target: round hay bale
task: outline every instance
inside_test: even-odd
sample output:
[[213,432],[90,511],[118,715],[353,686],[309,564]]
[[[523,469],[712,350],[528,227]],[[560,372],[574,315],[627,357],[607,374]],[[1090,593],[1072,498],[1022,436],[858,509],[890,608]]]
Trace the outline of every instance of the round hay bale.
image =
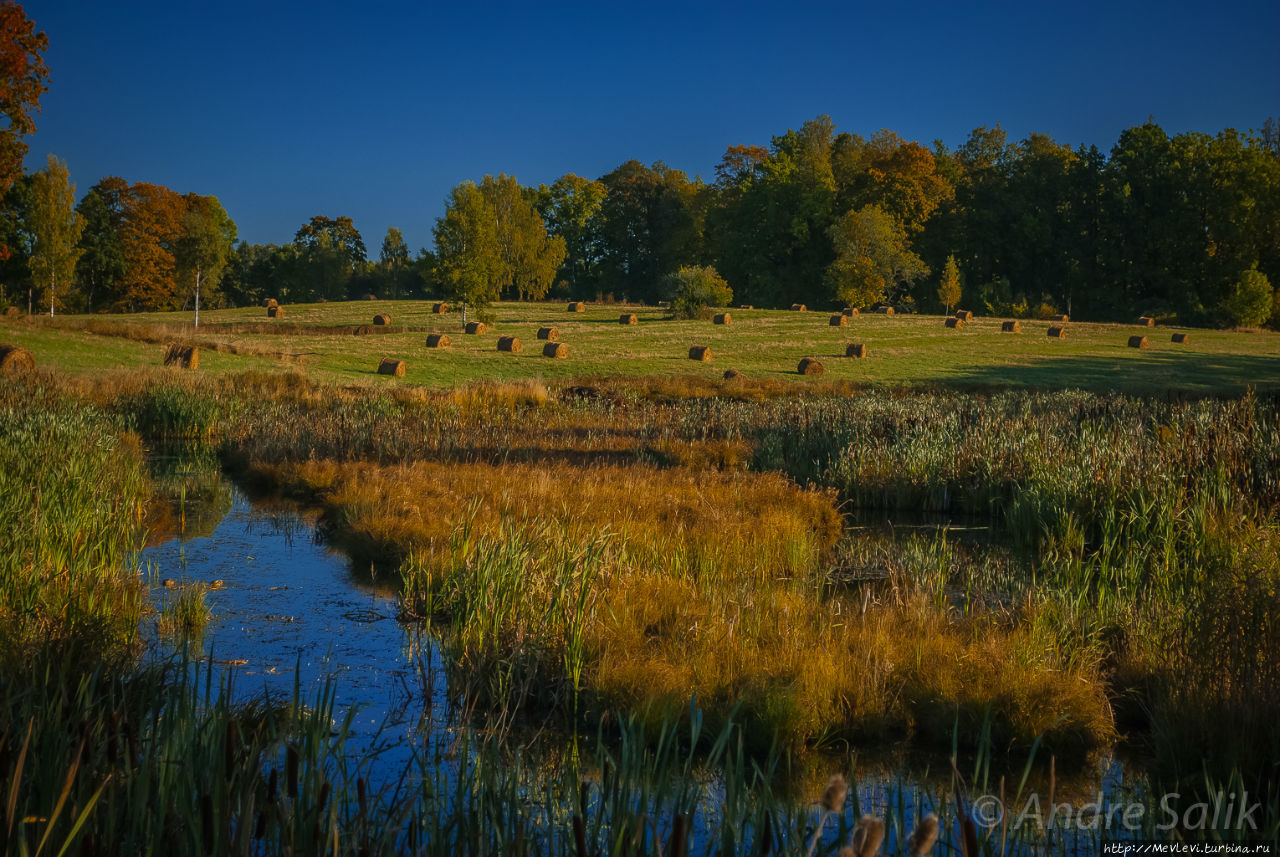
[[509,335],[500,337],[498,341],[497,347],[499,351],[514,353],[519,353],[523,351],[523,346],[519,338]]
[[1059,314],[1052,317],[1050,320],[1061,323],[1066,323],[1070,320],[1068,314]]
[[1142,316],[1138,318],[1137,323],[1139,326],[1150,327],[1155,327],[1155,319],[1151,317]]
[[1131,348],[1144,349],[1149,347],[1149,343],[1146,336],[1138,335],[1133,335],[1129,337],[1127,345]]
[[35,370],[36,364],[33,354],[28,350],[19,346],[7,344],[0,344],[0,373],[14,373]]
[[1179,344],[1189,344],[1189,333],[1174,333],[1171,338],[1171,342]]
[[1020,321],[1012,320],[1014,321],[1004,321],[1001,328],[1002,332],[1011,333],[1021,333]]
[[958,310],[954,313],[954,317],[966,322],[971,322],[973,319],[973,312],[965,310]]
[[842,311],[842,315],[849,317],[857,317],[860,313],[858,307],[845,307]]
[[568,349],[566,344],[552,341],[547,343],[543,347],[542,352],[543,356],[558,359],[563,359],[568,357]]
[[268,309],[278,306],[278,300],[273,298],[269,298],[264,300],[264,307]]
[[625,313],[619,316],[619,323],[623,325],[634,325],[638,324],[638,318],[635,314]]
[[728,312],[714,315],[713,320],[713,324],[718,325],[725,325],[727,326],[732,324],[732,317]]
[[373,325],[358,325],[353,330],[353,335],[369,335],[375,332]]
[[752,310],[754,309],[753,305],[740,305],[739,309],[744,310]]
[[444,302],[435,302],[431,311],[435,314],[448,314],[448,304]]
[[272,305],[267,308],[267,314],[269,318],[276,319],[284,317],[284,309],[278,305]]
[[537,332],[537,339],[541,340],[545,340],[553,342],[558,340],[558,328],[551,326],[545,326],[539,328]]
[[803,304],[796,303],[796,304],[791,305],[791,311],[798,311],[802,312],[807,311],[807,306]]
[[894,307],[890,306],[882,306],[875,311],[880,314],[889,315],[894,315],[895,313]]
[[849,323],[849,317],[842,313],[840,314],[832,315],[829,319],[829,326],[847,327]]
[[712,353],[710,347],[706,346],[694,346],[689,349],[688,355],[689,359],[702,362],[710,362],[712,359]]
[[1047,336],[1051,338],[1057,338],[1061,339],[1066,337],[1066,328],[1061,326],[1050,326],[1047,331]]
[[744,374],[735,369],[727,369],[723,375],[723,379],[727,381],[746,378]]
[[965,320],[957,317],[948,317],[945,321],[945,327],[949,329],[962,329],[965,324]]
[[404,361],[391,358],[383,358],[377,370],[378,374],[389,375],[397,377],[404,377],[406,372],[406,364]]
[[199,348],[179,343],[171,343],[167,347],[164,359],[164,365],[192,369],[198,369],[199,361]]
[[803,357],[798,365],[797,372],[802,375],[812,375],[814,376],[823,374],[825,370],[821,362],[816,357]]
[[375,294],[369,293],[362,298],[367,301],[374,301],[378,299]]
[[426,347],[431,348],[448,348],[451,344],[451,338],[446,334],[429,334],[426,340]]
[[575,313],[580,313],[585,312],[586,307],[584,302],[578,301],[576,302],[572,302],[568,304],[568,312]]
[[373,320],[373,324],[377,326],[386,326],[391,324],[391,317],[387,314],[377,314]]
[[467,323],[465,327],[465,334],[470,335],[480,335],[485,334],[488,330],[486,323],[475,321]]
[[868,353],[866,344],[861,343],[847,344],[845,356],[857,359],[866,358]]

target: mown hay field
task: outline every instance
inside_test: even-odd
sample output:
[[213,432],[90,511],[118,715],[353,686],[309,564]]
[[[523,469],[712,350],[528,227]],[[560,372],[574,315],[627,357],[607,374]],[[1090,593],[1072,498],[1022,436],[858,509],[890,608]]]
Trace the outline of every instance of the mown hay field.
[[[636,325],[618,325],[620,306],[589,303],[583,313],[569,313],[562,302],[496,304],[486,333],[463,337],[462,312],[434,313],[432,301],[354,302],[287,306],[287,320],[270,320],[262,307],[204,311],[200,330],[193,329],[189,312],[23,319],[0,321],[0,341],[28,348],[41,366],[74,374],[162,365],[166,342],[180,340],[201,347],[200,372],[216,374],[285,365],[300,365],[315,380],[345,384],[408,384],[440,388],[480,380],[504,381],[534,378],[555,381],[595,376],[646,377],[678,374],[717,379],[732,368],[754,380],[802,384],[814,382],[795,371],[801,358],[812,355],[824,363],[824,380],[891,385],[916,383],[984,386],[1071,387],[1103,391],[1229,393],[1280,388],[1280,335],[1267,331],[1198,330],[1187,344],[1172,343],[1173,328],[1143,328],[1151,343],[1145,350],[1126,347],[1137,325],[1069,322],[1067,338],[1049,338],[1049,321],[1021,320],[1019,334],[1002,333],[1003,318],[977,317],[960,329],[947,329],[939,316],[861,314],[844,327],[830,326],[826,314],[736,309],[731,327],[710,320],[675,320],[665,308],[625,307],[639,318]],[[535,341],[539,327],[556,326],[568,359],[548,359],[539,348],[512,353],[497,350],[499,336]],[[376,374],[382,358],[405,360],[408,370],[402,379]],[[427,349],[426,337],[433,333],[450,334],[454,344],[448,349]],[[703,364],[687,359],[692,346],[709,346],[715,358]],[[871,356],[863,361],[844,357],[849,343],[865,343]],[[374,311],[391,316],[391,325],[373,325]]]

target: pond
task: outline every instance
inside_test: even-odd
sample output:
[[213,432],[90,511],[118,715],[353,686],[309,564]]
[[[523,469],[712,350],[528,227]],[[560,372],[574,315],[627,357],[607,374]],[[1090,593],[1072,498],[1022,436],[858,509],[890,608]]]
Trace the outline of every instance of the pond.
[[[158,464],[171,483],[181,485],[170,530],[180,534],[155,538],[141,556],[158,606],[175,597],[183,586],[206,584],[210,619],[198,643],[201,657],[232,671],[234,695],[241,700],[261,699],[263,692],[287,699],[296,692],[306,700],[332,681],[336,711],[357,707],[349,749],[378,752],[371,775],[393,779],[407,769],[422,741],[470,728],[450,703],[446,671],[436,639],[419,627],[397,621],[396,581],[371,569],[354,568],[350,560],[326,546],[316,530],[314,517],[293,507],[253,501],[206,463],[178,459]],[[835,756],[813,753],[777,783],[778,794],[813,795],[831,771],[849,769],[857,758],[855,801],[864,810],[913,814],[916,801],[935,809],[934,797],[948,791],[950,762],[936,754],[919,755],[897,750],[881,755],[866,751]],[[1109,755],[1057,783],[1058,797],[1082,804],[1104,791],[1110,800],[1128,792],[1122,766]],[[710,807],[701,824],[712,826],[724,786],[718,772],[701,770],[698,776]],[[552,733],[547,763],[556,768],[578,745],[574,735]],[[1038,769],[1031,774],[1032,788],[1045,773]],[[167,648],[153,633],[157,652]],[[1011,791],[1020,772],[1010,772]],[[711,828],[701,828],[703,842]]]

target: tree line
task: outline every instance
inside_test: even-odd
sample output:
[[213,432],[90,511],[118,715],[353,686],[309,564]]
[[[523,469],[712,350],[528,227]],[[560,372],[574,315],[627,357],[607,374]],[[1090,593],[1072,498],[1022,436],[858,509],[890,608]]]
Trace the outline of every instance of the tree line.
[[1140,314],[1211,326],[1280,324],[1280,175],[1280,127],[1270,118],[1258,132],[1167,133],[1153,121],[1125,130],[1108,153],[1036,134],[1011,142],[1002,128],[977,127],[959,147],[909,141],[886,129],[867,137],[840,131],[825,114],[760,144],[729,145],[708,182],[662,164],[629,160],[595,180],[571,174],[531,188],[502,173],[453,188],[433,229],[434,247],[411,254],[399,228],[389,228],[374,260],[350,217],[317,215],[301,225],[288,245],[236,243],[236,226],[217,198],[106,176],[78,201],[65,164],[51,156],[44,170],[24,176],[20,167],[48,71],[41,56],[48,41],[10,0],[0,0],[0,15],[12,37],[1,46],[0,107],[7,122],[0,130],[0,304],[55,310],[127,312],[257,304],[268,298],[294,303],[361,298],[446,297],[480,309],[496,299],[587,298],[680,302],[688,311],[703,298],[769,307],[891,304],[901,311],[938,311],[958,306],[1006,317],[1067,313],[1083,320],[1121,320]]

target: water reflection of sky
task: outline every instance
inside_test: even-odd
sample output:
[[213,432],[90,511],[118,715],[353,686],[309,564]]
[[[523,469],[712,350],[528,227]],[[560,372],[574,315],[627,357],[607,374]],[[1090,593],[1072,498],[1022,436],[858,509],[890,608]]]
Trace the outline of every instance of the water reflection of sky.
[[[431,683],[430,702],[435,711],[445,711],[443,676],[438,650],[430,638],[396,621],[396,600],[391,585],[380,586],[352,568],[349,561],[318,543],[312,523],[292,513],[253,505],[237,490],[230,510],[207,538],[175,539],[145,549],[142,558],[154,582],[157,601],[175,594],[160,582],[219,584],[205,595],[212,615],[201,644],[204,656],[234,672],[234,693],[238,700],[261,699],[264,691],[287,698],[298,682],[303,700],[313,699],[329,678],[334,680],[338,716],[350,706],[360,706],[353,725],[357,747],[385,726],[381,739],[407,738],[417,726],[428,696],[423,683]],[[408,750],[390,755],[407,761]]]

